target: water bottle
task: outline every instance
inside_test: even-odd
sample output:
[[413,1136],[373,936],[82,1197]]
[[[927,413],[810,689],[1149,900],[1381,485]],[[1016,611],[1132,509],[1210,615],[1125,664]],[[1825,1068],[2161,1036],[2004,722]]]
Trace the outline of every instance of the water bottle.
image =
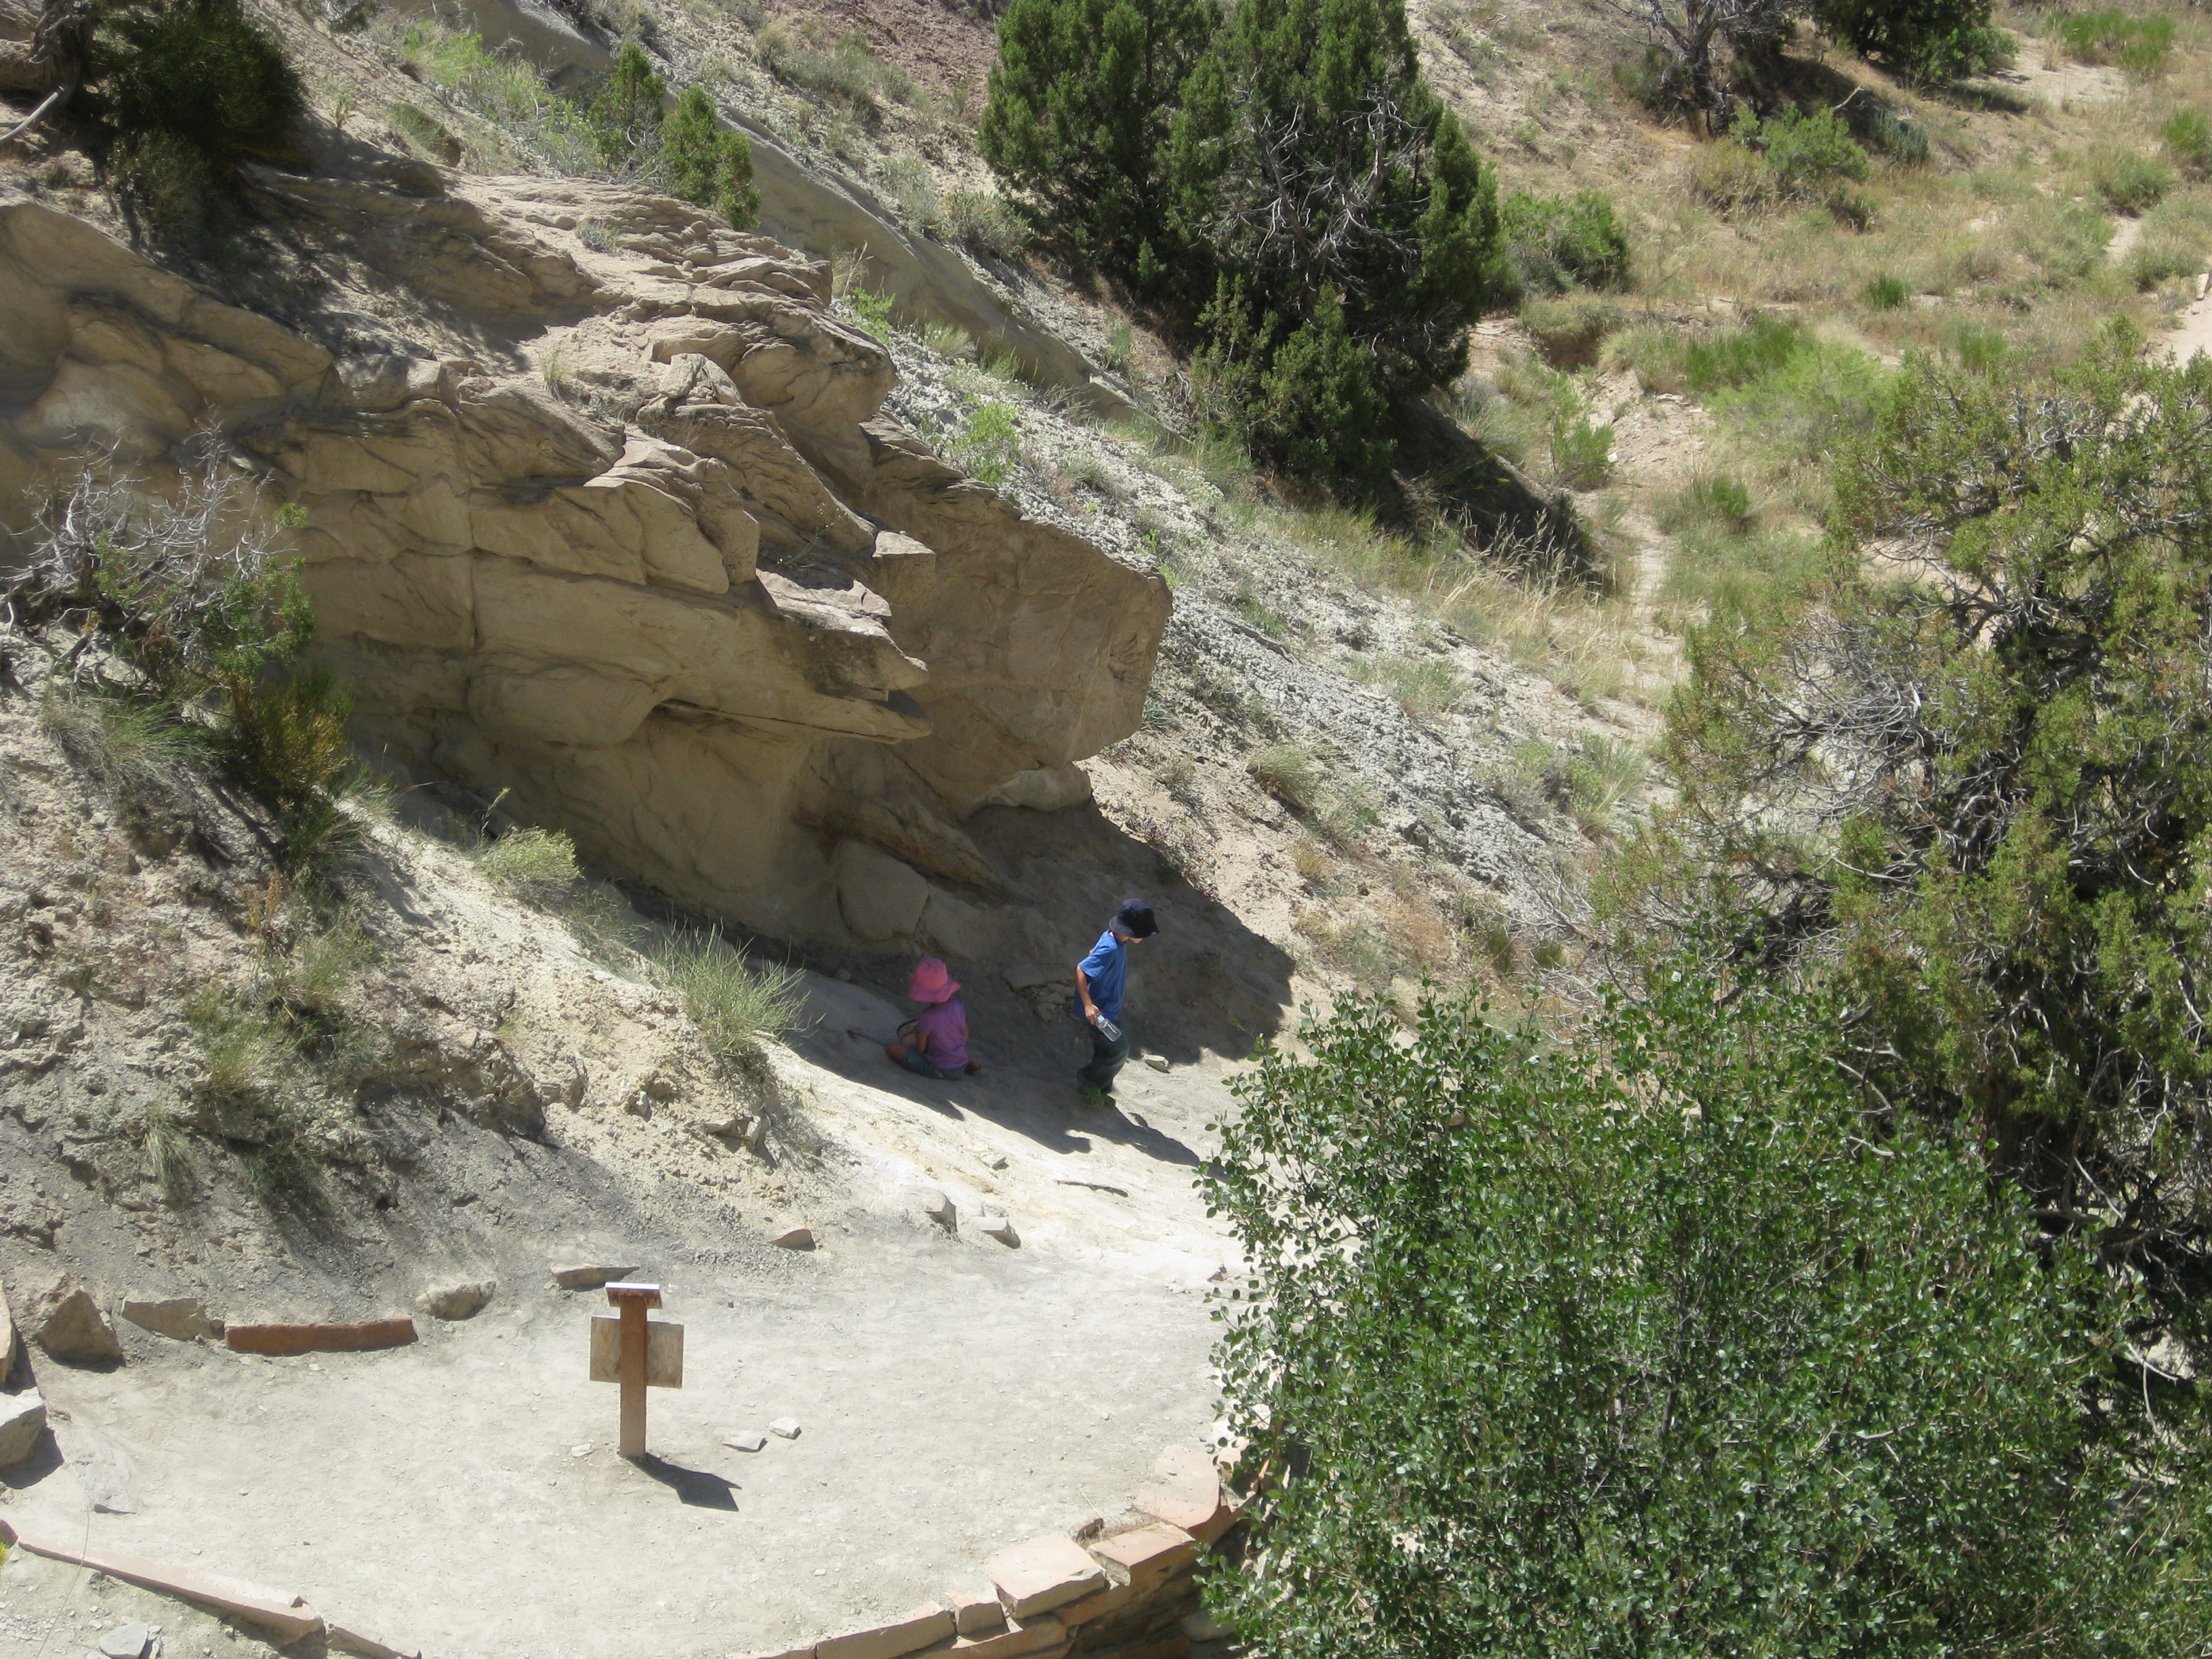
[[1122,1034],[1120,1027],[1101,1013],[1094,1022],[1096,1029],[1103,1034],[1109,1042],[1119,1041]]

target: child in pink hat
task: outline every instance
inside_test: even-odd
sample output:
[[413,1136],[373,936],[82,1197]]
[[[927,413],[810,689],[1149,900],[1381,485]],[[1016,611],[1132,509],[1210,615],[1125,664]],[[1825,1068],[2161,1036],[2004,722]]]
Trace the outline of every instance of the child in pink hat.
[[899,1037],[886,1046],[889,1059],[923,1076],[948,1080],[981,1071],[980,1066],[969,1059],[966,1049],[968,1030],[964,1009],[957,994],[962,987],[951,979],[945,962],[934,957],[924,957],[917,963],[910,977],[908,995],[926,1006],[917,1019],[901,1028]]

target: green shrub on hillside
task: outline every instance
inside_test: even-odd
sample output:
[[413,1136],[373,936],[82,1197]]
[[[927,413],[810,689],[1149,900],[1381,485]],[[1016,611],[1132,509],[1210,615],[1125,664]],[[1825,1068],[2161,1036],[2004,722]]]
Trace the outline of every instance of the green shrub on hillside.
[[1243,0],[1229,10],[1175,0],[1015,0],[1000,29],[1000,58],[981,131],[985,155],[1034,223],[1079,268],[1104,272],[1162,305],[1198,337],[1194,373],[1211,432],[1250,444],[1262,463],[1355,497],[1390,487],[1384,418],[1398,405],[1449,383],[1464,368],[1467,330],[1501,285],[1494,182],[1424,77],[1401,0]]
[[2112,9],[2057,15],[2051,25],[2069,53],[2081,62],[2115,64],[2142,80],[2163,71],[2177,27],[2170,16],[2136,15]]
[[88,70],[97,117],[111,138],[107,163],[125,193],[163,233],[191,239],[203,234],[236,185],[240,162],[280,153],[306,105],[301,80],[276,34],[247,15],[238,0],[125,0],[100,9]]
[[1177,264],[1180,238],[1172,226],[1167,143],[1182,85],[1218,24],[1218,12],[1205,0],[1012,0],[998,27],[999,48],[977,138],[984,159],[1012,191],[1034,231],[1066,261],[1145,289]]
[[665,118],[659,138],[659,179],[672,196],[714,210],[735,230],[750,229],[758,223],[759,201],[750,143],[743,134],[720,129],[712,102],[703,89],[695,86],[684,91]]
[[1674,834],[1765,921],[1758,950],[1832,962],[1854,1008],[1852,1060],[1890,1102],[1968,1121],[2056,1221],[2086,1232],[2142,1273],[2203,1362],[2212,1341],[2196,1287],[2212,1269],[2212,1167],[2203,1139],[2167,1127],[2212,1109],[2212,1057],[2195,988],[2209,969],[2203,895],[2212,884],[2212,540],[2201,503],[2212,496],[2212,359],[2180,368],[2141,361],[2124,331],[2055,375],[2012,360],[1987,376],[1928,358],[1910,362],[1870,419],[1841,434],[1833,528],[1845,544],[1819,607],[1759,615],[1694,644],[1692,677],[1670,719],[1669,757],[1685,793]]
[[314,631],[313,611],[293,566],[276,554],[284,513],[275,532],[253,521],[247,487],[219,460],[184,476],[170,496],[149,492],[142,480],[84,478],[41,515],[32,556],[5,591],[18,621],[38,624],[66,615],[126,660],[138,677],[129,696],[150,719],[183,728],[185,744],[211,752],[229,775],[275,813],[290,868],[311,872],[329,865],[347,840],[339,799],[352,769],[343,732],[351,700],[326,672],[301,663]]
[[1597,191],[1581,191],[1571,197],[1545,198],[1516,191],[1504,198],[1499,207],[1500,240],[1520,289],[1530,294],[1559,293],[1572,289],[1616,290],[1627,285],[1631,254],[1626,239],[1615,217],[1610,198]]
[[2198,1650],[2209,1619],[2191,1587],[2203,1537],[2199,1419],[2171,1406],[2148,1432],[2139,1371],[2121,1363],[2138,1301],[2081,1243],[2051,1240],[1967,1146],[1879,1110],[1830,1055],[1839,1009],[1751,976],[1723,982],[1686,963],[1659,972],[1644,1004],[1614,1002],[1561,1044],[1497,1030],[1473,1008],[1425,999],[1410,1038],[1395,1011],[1355,1000],[1302,1033],[1309,1060],[1265,1048],[1200,1179],[1249,1264],[1217,1355],[1230,1431],[1252,1480],[1254,1545],[1208,1569],[1208,1608],[1275,1659],[1604,1659],[1808,1654],[1916,1659],[1959,1653],[2145,1659]]
[[1990,25],[1990,0],[1814,0],[1812,14],[1824,32],[1856,52],[1914,76],[1941,81],[1982,74],[2009,62],[2015,47],[2012,37]]
[[2193,177],[2201,178],[2212,172],[2212,124],[2199,109],[2182,109],[2169,118],[2160,128],[2160,140],[2169,156]]
[[2172,169],[2156,158],[2127,145],[2100,145],[2088,157],[2087,176],[2098,195],[2112,211],[2134,216],[2142,214],[2160,202],[2176,183]]
[[648,153],[658,146],[663,118],[662,105],[667,92],[665,81],[653,68],[643,48],[634,41],[625,44],[617,55],[606,82],[587,109],[593,137],[603,163],[610,168],[623,168],[642,152]]

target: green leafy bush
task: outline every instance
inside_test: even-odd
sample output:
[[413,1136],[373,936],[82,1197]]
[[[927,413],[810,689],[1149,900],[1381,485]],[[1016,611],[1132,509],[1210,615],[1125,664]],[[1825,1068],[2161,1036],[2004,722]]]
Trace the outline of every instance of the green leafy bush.
[[951,444],[952,453],[975,479],[994,488],[1005,485],[1014,475],[1020,459],[1018,418],[1012,406],[994,399],[978,405],[964,420]]
[[587,111],[594,142],[604,164],[611,168],[623,167],[641,152],[658,147],[663,119],[662,106],[667,92],[665,81],[653,68],[642,46],[633,41],[625,44],[617,55],[605,84]]
[[1767,165],[1785,196],[1812,197],[1838,179],[1862,182],[1870,174],[1870,158],[1852,137],[1849,126],[1833,110],[1823,107],[1808,113],[1793,107],[1762,122],[1745,111],[1730,131],[1738,142],[1763,153]]
[[1615,217],[1610,199],[1598,191],[1581,191],[1571,197],[1546,198],[1516,191],[1504,198],[1499,208],[1500,234],[1506,258],[1523,292],[1556,293],[1576,288],[1616,290],[1627,286],[1631,255],[1627,240]]
[[1991,26],[1990,0],[1815,0],[1812,13],[1824,32],[1863,54],[1914,76],[1942,81],[1982,74],[2009,62],[2015,46],[2010,36]]
[[716,211],[733,229],[750,230],[758,223],[759,201],[750,143],[742,133],[722,130],[706,91],[696,86],[685,90],[667,116],[659,137],[659,179],[672,195]]
[[2200,1422],[2187,1411],[2147,1433],[2138,1370],[2119,1364],[2139,1303],[2081,1243],[2051,1240],[1965,1145],[1880,1111],[1831,1058],[1838,1010],[1755,976],[1723,982],[1687,964],[1662,966],[1644,1003],[1613,1002],[1564,1042],[1498,1031],[1472,1008],[1425,999],[1409,1040],[1395,1011],[1352,1000],[1303,1033],[1308,1060],[1264,1049],[1200,1180],[1250,1266],[1217,1354],[1228,1424],[1254,1480],[1253,1545],[1208,1572],[1208,1608],[1274,1658],[1648,1659],[1652,1656],[1837,1654],[1860,1659],[1936,1659],[1969,1632],[1977,1653],[2148,1658],[2197,1650],[2208,1619],[2191,1584],[2203,1536]]
[[1246,409],[1245,434],[1255,460],[1294,478],[1316,481],[1354,499],[1376,495],[1389,482],[1392,446],[1382,429],[1390,407],[1389,395],[1371,349],[1352,336],[1340,303],[1325,295],[1312,320],[1300,326],[1275,350],[1259,380],[1259,392]]
[[124,0],[101,9],[88,68],[96,116],[111,139],[107,162],[125,194],[165,232],[190,238],[206,233],[213,215],[234,191],[240,161],[279,154],[306,105],[301,82],[276,34],[247,15],[239,0]]
[[41,622],[65,613],[80,617],[138,672],[133,699],[151,715],[185,730],[179,743],[204,747],[276,816],[289,866],[318,872],[345,846],[349,831],[339,801],[352,769],[343,732],[351,700],[325,671],[301,663],[313,635],[313,613],[293,566],[276,555],[276,539],[296,509],[282,509],[276,531],[255,520],[248,488],[219,459],[183,477],[170,495],[154,494],[140,479],[85,477],[41,513],[33,554],[7,592],[21,621]]
[[1555,476],[1571,489],[1588,489],[1600,487],[1611,475],[1614,432],[1611,424],[1595,424],[1583,415],[1555,428],[1551,443],[1551,455]]
[[1929,141],[1925,127],[1899,117],[1887,108],[1878,108],[1864,121],[1863,140],[1901,165],[1911,167],[1924,165],[1930,156]]

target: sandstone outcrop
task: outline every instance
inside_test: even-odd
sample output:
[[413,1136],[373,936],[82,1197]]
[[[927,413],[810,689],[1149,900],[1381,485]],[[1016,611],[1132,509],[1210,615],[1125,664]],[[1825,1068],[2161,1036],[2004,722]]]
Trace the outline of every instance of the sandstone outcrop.
[[1169,601],[1164,583],[1058,526],[1030,520],[880,412],[895,374],[882,347],[831,313],[827,270],[666,198],[587,181],[465,177],[357,152],[309,173],[258,173],[265,210],[391,323],[376,335],[293,327],[230,304],[156,267],[94,226],[29,198],[0,197],[0,509],[15,529],[70,471],[99,456],[160,482],[210,445],[261,477],[263,510],[305,509],[296,543],[325,651],[355,687],[358,740],[404,771],[461,779],[536,822],[565,828],[597,863],[755,930],[841,945],[927,945],[966,955],[987,939],[994,878],[960,821],[987,801],[1058,806],[1082,796],[1072,763],[1135,728]]

